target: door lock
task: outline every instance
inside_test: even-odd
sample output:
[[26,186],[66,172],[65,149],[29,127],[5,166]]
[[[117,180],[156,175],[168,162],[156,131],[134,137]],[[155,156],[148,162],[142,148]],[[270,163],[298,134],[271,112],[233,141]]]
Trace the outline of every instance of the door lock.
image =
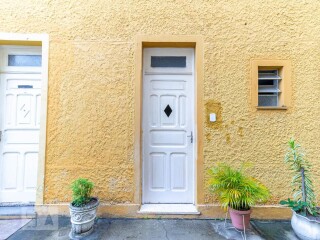
[[191,134],[186,137],[190,137],[190,140],[192,144],[193,142],[193,132],[191,130]]

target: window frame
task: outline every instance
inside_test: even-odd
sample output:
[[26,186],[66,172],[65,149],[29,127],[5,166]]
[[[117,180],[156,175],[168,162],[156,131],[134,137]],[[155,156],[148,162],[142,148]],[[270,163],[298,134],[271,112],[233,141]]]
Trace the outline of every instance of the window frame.
[[[253,59],[251,62],[251,103],[253,110],[257,111],[260,110],[288,110],[291,106],[291,64],[290,60],[272,60]],[[281,81],[279,81],[279,88],[281,92],[278,98],[279,103],[278,106],[258,106],[258,86],[259,88],[258,75],[259,69],[262,70],[279,70],[279,76],[281,77]]]
[[[176,47],[175,52],[171,53],[163,50],[173,48],[171,47],[167,48],[152,48],[152,53],[149,54],[149,51],[147,47],[145,50],[144,55],[148,55],[149,56],[143,59],[143,63],[145,67],[144,72],[144,74],[148,75],[151,74],[171,74],[175,75],[180,74],[187,74],[192,75],[194,71],[194,67],[192,63],[192,59],[190,57],[193,53],[191,49],[189,48],[177,48]],[[151,64],[151,58],[154,57],[186,57],[186,66],[184,67],[152,67]]]
[[[6,72],[13,72],[11,73],[18,72],[33,73],[37,73],[42,71],[42,66],[9,66],[8,61],[8,56],[11,55],[41,55],[41,59],[42,57],[42,49],[36,46],[15,46],[1,45],[0,47],[0,51],[2,51],[2,57],[0,61],[1,69],[1,71]],[[43,60],[42,63],[43,65]]]

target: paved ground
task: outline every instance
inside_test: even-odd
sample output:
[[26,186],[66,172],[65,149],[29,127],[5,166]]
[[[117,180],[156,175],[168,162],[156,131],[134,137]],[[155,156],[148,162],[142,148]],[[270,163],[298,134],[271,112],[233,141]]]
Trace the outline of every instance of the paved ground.
[[30,219],[8,219],[6,220],[0,220],[0,240],[6,239],[18,230],[24,226],[29,222],[32,220]]
[[[97,219],[94,231],[92,235],[86,238],[88,240],[108,239],[113,240],[127,240],[131,239],[148,240],[207,240],[238,239],[242,239],[241,234],[233,229],[226,229],[223,221],[217,220],[208,220],[156,219]],[[45,240],[64,240],[69,239],[68,235],[71,227],[69,218],[60,216],[50,216],[46,217],[42,217],[32,220],[8,238],[10,240],[30,240],[34,239]],[[255,220],[251,222],[251,227],[247,234],[247,240],[271,239],[282,240],[293,240],[297,239],[292,230],[289,221],[259,221]],[[6,220],[0,220],[1,231],[5,224],[1,225],[1,221],[8,221]],[[227,227],[232,226],[228,222]],[[13,225],[9,223],[8,228]]]

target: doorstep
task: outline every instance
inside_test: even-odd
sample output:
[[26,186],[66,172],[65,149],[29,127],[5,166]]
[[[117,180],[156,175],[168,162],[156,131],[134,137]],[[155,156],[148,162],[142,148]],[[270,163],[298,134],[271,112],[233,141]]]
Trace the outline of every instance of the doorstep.
[[163,215],[200,215],[200,213],[193,204],[143,204],[138,212],[140,214],[153,214],[158,215],[156,214]]
[[0,206],[0,219],[24,219],[35,218],[36,216],[36,214],[34,206]]

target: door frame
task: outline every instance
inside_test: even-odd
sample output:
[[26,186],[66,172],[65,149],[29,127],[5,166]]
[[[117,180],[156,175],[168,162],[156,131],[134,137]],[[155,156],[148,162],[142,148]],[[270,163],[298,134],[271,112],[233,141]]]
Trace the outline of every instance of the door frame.
[[194,149],[194,203],[197,205],[204,203],[204,177],[203,154],[203,116],[204,112],[203,99],[203,40],[202,36],[196,35],[143,35],[141,36],[137,36],[136,41],[135,64],[135,93],[134,134],[134,169],[135,177],[134,181],[135,186],[134,203],[141,205],[142,203],[142,164],[143,159],[142,144],[142,112],[143,108],[142,104],[143,90],[143,48],[148,47],[154,47],[159,48],[163,47],[186,48],[194,48],[194,58],[195,68],[194,76],[195,80],[194,87],[194,125],[196,137],[196,143]]
[[47,113],[48,91],[48,69],[49,47],[49,38],[48,34],[33,34],[11,33],[6,33],[0,32],[0,45],[29,46],[40,46],[42,53],[42,59],[41,76],[42,80],[41,93],[40,124],[39,154],[37,178],[36,201],[35,205],[42,205],[44,202],[44,184],[45,164],[46,142]]

